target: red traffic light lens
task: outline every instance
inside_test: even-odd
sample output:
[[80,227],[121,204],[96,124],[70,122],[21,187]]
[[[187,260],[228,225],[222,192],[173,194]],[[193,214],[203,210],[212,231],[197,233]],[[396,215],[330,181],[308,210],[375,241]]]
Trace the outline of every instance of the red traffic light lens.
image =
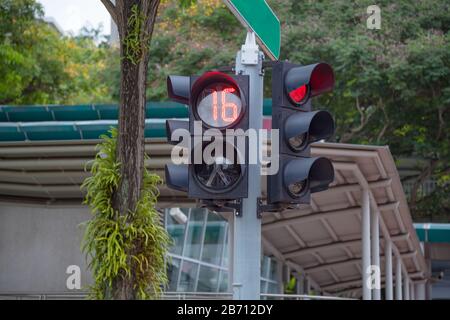
[[214,128],[220,128],[229,127],[238,121],[243,111],[242,102],[237,89],[226,83],[214,83],[204,88],[204,89],[200,92],[196,110],[199,118],[208,126]]
[[289,92],[289,95],[293,102],[297,104],[300,104],[306,100],[308,92],[308,88],[306,84],[305,84]]

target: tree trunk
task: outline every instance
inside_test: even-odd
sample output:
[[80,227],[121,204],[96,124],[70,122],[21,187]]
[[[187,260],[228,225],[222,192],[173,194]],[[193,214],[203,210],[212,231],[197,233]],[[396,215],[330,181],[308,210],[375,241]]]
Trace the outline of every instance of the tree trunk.
[[[139,64],[135,65],[127,59],[122,59],[121,68],[121,87],[119,117],[119,131],[117,145],[117,159],[121,164],[120,174],[121,178],[118,189],[113,200],[113,207],[121,215],[125,215],[135,211],[137,202],[139,201],[144,167],[144,142],[145,108],[146,102],[145,97],[147,66],[147,59],[143,59]],[[133,290],[133,271],[130,278],[119,277],[115,283],[114,294],[114,299],[135,299],[135,290]]]
[[[148,60],[148,43],[151,37],[159,3],[159,0],[118,0],[114,10],[116,22],[118,26],[120,38],[121,76],[118,132],[117,149],[117,160],[120,164],[120,182],[112,200],[113,208],[122,216],[127,214],[130,222],[134,219],[132,215],[140,198],[144,167],[144,138],[146,95]],[[129,31],[129,19],[132,13],[132,8],[137,5],[140,12],[145,19],[140,31],[141,47],[141,55],[138,61],[131,61],[127,56],[127,49],[125,41]],[[123,272],[113,281],[112,292],[112,299],[123,300],[136,299],[135,279],[133,270],[131,270],[131,277],[126,276]],[[130,256],[138,250],[140,244],[136,244],[128,254],[128,265],[133,265]]]

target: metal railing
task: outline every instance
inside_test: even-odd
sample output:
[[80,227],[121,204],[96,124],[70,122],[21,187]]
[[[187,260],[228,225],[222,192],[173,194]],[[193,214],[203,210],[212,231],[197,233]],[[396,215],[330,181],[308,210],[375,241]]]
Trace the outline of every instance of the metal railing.
[[232,293],[224,292],[226,293],[210,292],[165,292],[162,296],[161,298],[165,300],[227,300],[232,299]]
[[[87,293],[83,292],[71,293],[46,293],[42,294],[32,293],[0,293],[0,300],[81,300],[86,299]],[[232,293],[202,292],[165,292],[160,299],[165,300],[232,300]],[[261,295],[261,299],[268,300],[354,300],[354,299],[331,296],[304,295],[290,294],[285,294],[263,293]]]
[[270,300],[356,300],[351,298],[346,298],[334,296],[324,296],[312,295],[290,294],[261,294],[261,298],[267,298]]

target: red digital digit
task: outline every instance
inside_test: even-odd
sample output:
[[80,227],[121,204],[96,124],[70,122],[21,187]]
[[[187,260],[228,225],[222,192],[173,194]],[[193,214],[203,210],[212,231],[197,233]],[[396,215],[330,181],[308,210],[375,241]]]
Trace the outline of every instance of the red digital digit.
[[[235,122],[238,117],[238,107],[235,103],[231,102],[226,102],[227,94],[230,93],[234,92],[236,90],[233,88],[225,88],[222,92],[221,98],[222,102],[222,120],[226,122]],[[230,118],[227,114],[227,109],[230,109],[231,107],[232,115]]]
[[218,101],[217,92],[216,90],[212,90],[213,100],[213,118],[216,122],[218,119]]

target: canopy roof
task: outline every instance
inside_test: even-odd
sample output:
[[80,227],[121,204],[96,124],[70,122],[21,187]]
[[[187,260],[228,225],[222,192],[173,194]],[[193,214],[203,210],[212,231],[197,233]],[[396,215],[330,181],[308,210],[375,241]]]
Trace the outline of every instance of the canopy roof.
[[[310,275],[316,286],[327,293],[354,296],[360,295],[361,279],[361,193],[364,188],[370,189],[371,209],[380,211],[380,238],[390,237],[402,258],[405,269],[412,279],[421,279],[428,276],[428,271],[411,218],[395,164],[387,147],[381,147],[324,143],[313,144],[312,154],[331,158],[335,169],[335,180],[329,190],[313,195],[311,206],[304,206],[299,209],[263,215],[262,237],[265,252],[283,261],[293,269]],[[94,159],[96,140],[70,140],[66,141],[29,141],[0,143],[0,201],[28,203],[47,205],[79,205],[82,198],[80,184],[89,174],[83,170],[90,159]],[[163,138],[146,139],[146,150],[150,157],[146,162],[146,167],[162,176],[164,165],[170,161],[171,146]],[[195,202],[181,193],[162,186],[159,207],[178,207],[195,206]],[[384,260],[384,242],[381,241],[381,264]],[[263,196],[266,191],[263,185]]]
[[[329,190],[313,195],[311,205],[276,213],[263,214],[262,236],[265,253],[277,257],[299,273],[307,273],[313,280],[316,287],[327,293],[359,297],[361,284],[361,195],[363,189],[370,190],[370,209],[380,212],[380,238],[392,238],[397,252],[402,258],[404,269],[412,279],[421,279],[430,275],[412,221],[396,167],[388,148],[384,147],[323,143],[317,143],[312,146],[312,154],[328,157],[332,160],[335,171],[335,180]],[[34,106],[18,107],[0,106],[0,202],[17,202],[48,206],[63,205],[80,205],[83,195],[80,189],[81,182],[90,174],[84,170],[89,167],[88,161],[93,159],[98,137],[117,124],[117,105],[86,105],[82,106]],[[150,157],[146,162],[146,167],[162,176],[164,165],[170,161],[171,145],[167,144],[165,137],[165,118],[187,118],[188,110],[186,106],[170,102],[147,103],[146,113],[148,118],[146,122],[146,151]],[[195,206],[195,200],[185,198],[186,194],[169,189],[163,184],[158,204],[161,208]],[[271,100],[266,99],[264,103],[264,115],[270,115]],[[381,241],[381,265],[384,260],[384,241]],[[267,193],[263,182],[263,197]]]

